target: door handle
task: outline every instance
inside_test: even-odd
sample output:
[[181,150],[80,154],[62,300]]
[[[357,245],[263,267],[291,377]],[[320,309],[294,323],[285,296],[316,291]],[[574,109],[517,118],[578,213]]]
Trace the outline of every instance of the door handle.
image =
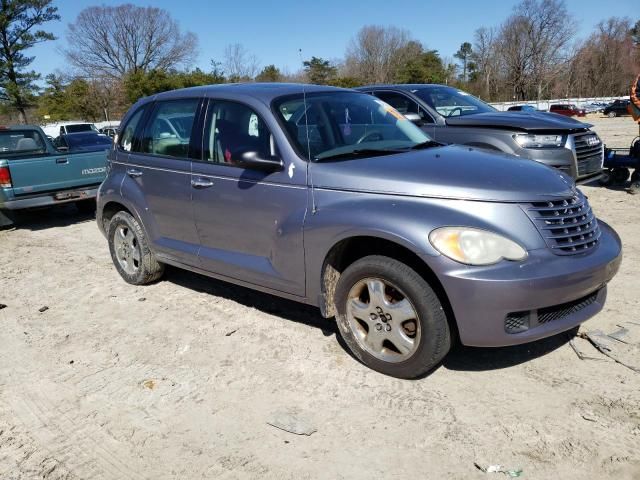
[[134,169],[127,169],[127,175],[128,175],[133,178],[140,177],[143,173],[144,172]]
[[66,158],[56,158],[56,164],[68,164],[68,159]]
[[210,180],[201,178],[191,179],[191,184],[193,188],[200,189],[208,188],[214,185],[214,183]]

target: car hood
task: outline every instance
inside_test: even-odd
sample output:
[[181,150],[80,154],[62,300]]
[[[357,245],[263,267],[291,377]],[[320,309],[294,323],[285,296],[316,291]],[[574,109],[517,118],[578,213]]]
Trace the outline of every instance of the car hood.
[[510,111],[512,112],[502,112],[480,113],[469,115],[447,118],[446,123],[450,126],[473,127],[487,127],[508,128],[517,130],[532,131],[575,131],[584,130],[592,126],[574,119],[554,113],[542,112]]
[[320,162],[311,165],[311,177],[315,188],[422,197],[509,202],[527,202],[548,200],[571,196],[575,190],[571,179],[546,166],[530,160],[472,148],[452,145],[383,156]]

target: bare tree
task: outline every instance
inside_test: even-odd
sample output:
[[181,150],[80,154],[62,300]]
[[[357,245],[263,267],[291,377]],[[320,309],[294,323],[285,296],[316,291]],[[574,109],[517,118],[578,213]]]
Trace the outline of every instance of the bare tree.
[[392,82],[399,67],[404,64],[411,55],[416,53],[417,42],[411,42],[411,36],[408,31],[391,26],[387,27],[370,25],[363,27],[351,41],[347,49],[345,60],[346,67],[349,74],[370,83],[381,83]]
[[249,81],[254,79],[259,70],[259,61],[257,57],[249,52],[242,44],[237,43],[226,46],[224,53],[224,60],[223,64],[227,78],[232,82],[245,81]]
[[146,72],[153,69],[164,70],[190,65],[194,61],[197,51],[197,37],[191,32],[182,33],[176,21],[172,19],[166,10],[153,7],[138,7],[128,3],[117,7],[101,6],[88,7],[80,12],[75,22],[69,25],[66,37],[68,47],[65,54],[70,63],[86,75],[120,77],[126,74],[141,71]]
[[495,92],[497,83],[500,60],[498,55],[497,40],[497,32],[495,28],[485,28],[483,27],[475,31],[472,59],[476,66],[480,86],[479,93],[485,98],[491,98]]
[[530,51],[531,82],[535,87],[538,101],[541,97],[542,92],[559,74],[567,64],[569,57],[567,49],[570,41],[574,34],[574,25],[563,0],[524,0],[518,7],[516,11],[519,16],[525,20],[526,28],[525,37],[528,43]]
[[598,24],[594,33],[578,48],[572,61],[569,71],[572,75],[565,83],[571,88],[583,95],[592,96],[620,95],[626,93],[633,77],[639,73],[640,57],[640,52],[634,48],[633,33],[630,19],[613,17]]

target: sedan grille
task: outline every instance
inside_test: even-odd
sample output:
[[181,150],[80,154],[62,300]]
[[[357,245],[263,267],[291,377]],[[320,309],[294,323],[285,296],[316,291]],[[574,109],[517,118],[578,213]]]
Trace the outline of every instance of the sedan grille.
[[574,146],[577,164],[578,175],[579,177],[593,173],[599,172],[602,168],[604,157],[604,146],[596,134],[592,133],[587,133],[574,136]]
[[534,202],[524,208],[553,252],[558,255],[569,255],[587,252],[597,246],[601,233],[597,221],[586,198],[581,193],[569,198],[544,202]]

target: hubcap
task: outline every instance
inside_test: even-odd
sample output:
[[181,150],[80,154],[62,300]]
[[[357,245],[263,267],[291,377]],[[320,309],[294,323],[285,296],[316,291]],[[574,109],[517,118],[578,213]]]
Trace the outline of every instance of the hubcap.
[[137,239],[131,229],[125,225],[121,225],[116,230],[114,238],[114,246],[117,260],[119,264],[126,273],[130,274],[134,274],[139,270],[141,257],[139,244]]
[[348,296],[346,313],[349,326],[361,348],[380,360],[394,363],[406,360],[413,355],[420,341],[421,331],[417,313],[413,305],[400,289],[389,282],[379,278],[366,278],[356,283],[351,289]]

